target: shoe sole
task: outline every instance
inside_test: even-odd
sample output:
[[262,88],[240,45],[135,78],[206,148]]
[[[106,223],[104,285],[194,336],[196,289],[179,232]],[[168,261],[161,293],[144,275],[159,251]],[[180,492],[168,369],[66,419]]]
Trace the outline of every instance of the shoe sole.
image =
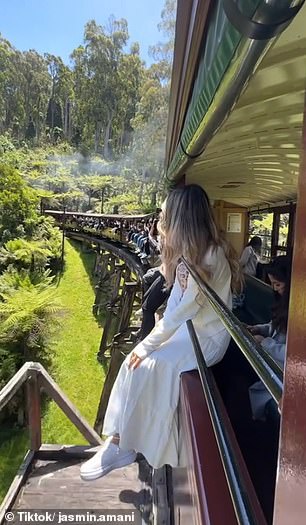
[[80,471],[80,476],[82,480],[88,481],[97,479],[104,476],[113,470],[118,469],[116,468],[121,468],[130,464],[134,463],[136,459],[136,455],[132,458],[135,458],[132,460],[130,455],[122,458],[116,462],[110,465],[104,469],[100,469],[86,473],[82,473],[82,471]]

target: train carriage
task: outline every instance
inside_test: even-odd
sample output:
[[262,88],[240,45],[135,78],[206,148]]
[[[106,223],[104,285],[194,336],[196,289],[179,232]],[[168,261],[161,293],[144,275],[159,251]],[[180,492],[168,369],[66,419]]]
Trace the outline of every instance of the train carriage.
[[[272,435],[275,429],[256,437],[270,442],[266,459],[264,447],[257,447],[254,441],[255,428],[248,434],[243,422],[231,421],[243,456],[241,464],[237,454],[240,474],[246,465],[265,515],[264,519],[275,524],[303,523],[305,512],[303,498],[305,491],[303,472],[306,458],[305,437],[305,413],[300,402],[306,395],[303,373],[305,358],[305,243],[302,232],[305,226],[305,86],[306,61],[305,8],[301,2],[237,2],[224,0],[213,2],[178,2],[178,10],[167,148],[167,175],[171,184],[184,183],[196,183],[202,185],[213,200],[217,220],[226,237],[240,254],[248,239],[250,227],[259,213],[270,217],[271,229],[265,232],[266,258],[271,259],[277,255],[294,253],[285,374],[283,392],[279,401],[279,409],[282,413],[279,447]],[[214,482],[203,475],[203,498],[199,507],[208,511],[199,518],[195,513],[195,523],[231,523],[230,513],[219,518],[217,506],[226,500],[221,490],[211,488]],[[247,279],[247,296],[252,314],[269,302],[267,291],[255,278]],[[237,496],[235,508],[238,523],[261,522],[259,515],[243,519]],[[233,478],[222,461],[234,502]],[[226,370],[238,378],[241,360],[232,364],[237,370]],[[218,424],[214,422],[214,432],[222,452]],[[287,224],[285,240],[280,229],[285,219]],[[252,456],[256,456],[256,448],[261,450],[255,465]],[[274,453],[275,459],[268,468],[267,464]],[[236,492],[245,493],[241,485]],[[250,487],[246,477],[244,487]],[[209,398],[205,393],[205,399],[209,406]],[[254,494],[248,492],[254,503]],[[195,478],[188,483],[195,485]],[[275,481],[275,503],[273,498]],[[237,334],[232,334],[237,342]]]
[[[189,267],[200,288],[233,337],[224,361],[210,369],[206,368],[192,323],[187,321],[198,363],[197,371],[182,374],[179,413],[180,438],[187,452],[188,468],[174,469],[166,468],[147,476],[147,486],[153,485],[151,504],[153,509],[151,517],[142,515],[145,523],[169,524],[224,525],[248,524],[301,525],[305,522],[306,466],[306,367],[306,246],[305,242],[306,188],[305,158],[306,10],[304,1],[264,0],[178,0],[175,44],[166,154],[167,179],[170,186],[195,183],[203,186],[210,196],[219,227],[237,252],[241,252],[251,233],[256,233],[256,216],[267,217],[271,226],[260,232],[264,239],[264,256],[268,260],[280,254],[293,254],[293,262],[286,363],[284,374],[247,332],[240,321],[263,322],[268,321],[273,298],[271,287],[262,280],[246,276],[244,307],[233,312],[229,311],[193,269]],[[38,429],[39,405],[37,398],[41,385],[58,400],[65,412],[78,426],[91,444],[98,444],[101,438],[78,416],[44,371],[30,364],[0,393],[0,408],[6,404],[20,385],[29,381],[29,394],[35,402],[29,420],[33,426],[30,456],[26,459],[21,476],[14,482],[5,502],[5,508],[14,508],[33,461],[38,458],[67,461],[67,451],[44,449]],[[126,261],[130,272],[141,273],[126,235],[132,224],[145,223],[151,216],[110,216],[48,210],[74,238],[92,243]],[[276,401],[272,420],[257,423],[251,420],[247,389],[255,377],[261,379]],[[91,455],[90,449],[70,451],[70,456],[80,459]],[[130,488],[118,478],[114,478],[117,492]],[[115,263],[107,258],[106,270],[115,271]],[[131,287],[124,304],[132,308]],[[92,501],[89,492],[82,488],[85,501]],[[0,523],[4,518],[4,506],[0,512]],[[102,484],[95,489],[103,493]]]

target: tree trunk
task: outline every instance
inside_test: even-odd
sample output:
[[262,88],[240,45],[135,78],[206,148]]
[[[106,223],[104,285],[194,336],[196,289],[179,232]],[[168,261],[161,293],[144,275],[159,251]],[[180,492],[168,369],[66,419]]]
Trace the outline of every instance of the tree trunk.
[[139,193],[138,198],[138,202],[141,206],[142,203],[143,197],[144,186],[144,182],[142,181],[140,185]]
[[66,99],[63,106],[63,130],[65,138],[68,138],[68,103],[67,99]]
[[34,120],[36,132],[36,144],[39,145],[40,139],[40,132],[39,117],[38,118],[35,122]]
[[111,126],[113,118],[113,111],[109,111],[111,112],[108,112],[108,120],[107,125],[105,129],[104,138],[104,157],[106,160],[110,159],[109,143],[111,132]]
[[51,128],[53,131],[54,127],[54,122],[55,110],[55,106],[53,98],[51,101]]
[[123,121],[122,125],[120,137],[119,149],[122,154],[123,151],[125,135],[125,130],[124,123]]
[[157,198],[157,190],[153,190],[151,194],[151,206],[152,208],[156,208]]
[[104,188],[101,192],[101,214],[104,214],[104,195],[105,191]]
[[99,121],[96,123],[95,138],[95,153],[98,153],[101,137],[101,133],[102,125],[101,121]]
[[71,104],[68,98],[65,102],[65,107],[64,116],[65,126],[64,131],[65,129],[65,134],[66,138],[71,139],[72,133],[72,128],[71,109]]

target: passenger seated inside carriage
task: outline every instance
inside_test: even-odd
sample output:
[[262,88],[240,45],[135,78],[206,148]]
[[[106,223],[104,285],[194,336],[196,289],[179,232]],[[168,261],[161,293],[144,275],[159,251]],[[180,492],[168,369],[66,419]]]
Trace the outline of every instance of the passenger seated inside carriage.
[[[277,405],[255,372],[233,340],[231,340],[229,347],[222,361],[213,367],[213,373],[250,474],[258,496],[267,515],[271,515],[273,508],[273,499],[277,467],[279,429],[280,419]],[[285,358],[286,338],[291,272],[291,256],[279,256],[270,263],[267,268],[271,286],[251,276],[245,276],[244,292],[245,296],[243,305],[237,307],[234,312],[237,317],[248,326],[251,333],[276,362],[283,368]]]

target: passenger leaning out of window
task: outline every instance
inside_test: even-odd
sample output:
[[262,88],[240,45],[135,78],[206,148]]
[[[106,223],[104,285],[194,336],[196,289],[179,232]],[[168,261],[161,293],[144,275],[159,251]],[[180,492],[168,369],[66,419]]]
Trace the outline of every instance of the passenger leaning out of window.
[[[271,356],[281,368],[283,368],[285,359],[286,349],[286,339],[289,303],[291,268],[291,258],[287,256],[279,256],[271,263],[267,267],[268,276],[275,294],[275,305],[272,311],[272,319],[270,323],[266,324],[251,326],[247,326],[254,337]],[[265,420],[269,413],[275,411],[274,400],[262,382],[258,381],[250,387],[249,392],[252,411],[254,419],[260,419]]]
[[256,271],[260,256],[261,252],[262,242],[261,238],[258,236],[253,236],[243,251],[240,258],[240,262],[241,268],[244,273],[252,276],[256,276]]
[[176,467],[181,463],[178,445],[178,427],[177,408],[179,400],[180,373],[198,368],[186,321],[192,318],[207,366],[212,366],[223,358],[230,340],[229,334],[181,260],[182,255],[214,290],[229,308],[232,302],[232,286],[240,281],[238,260],[232,258],[226,242],[220,238],[206,192],[199,186],[191,185],[172,190],[163,206],[159,227],[161,236],[163,273],[168,290],[173,285],[163,317],[145,339],[139,343],[123,362],[112,390],[104,421],[103,434],[109,437],[93,458],[81,466],[81,478],[89,480],[103,476],[112,470],[134,462],[137,452],[142,453],[150,465],[156,469],[166,464]]

